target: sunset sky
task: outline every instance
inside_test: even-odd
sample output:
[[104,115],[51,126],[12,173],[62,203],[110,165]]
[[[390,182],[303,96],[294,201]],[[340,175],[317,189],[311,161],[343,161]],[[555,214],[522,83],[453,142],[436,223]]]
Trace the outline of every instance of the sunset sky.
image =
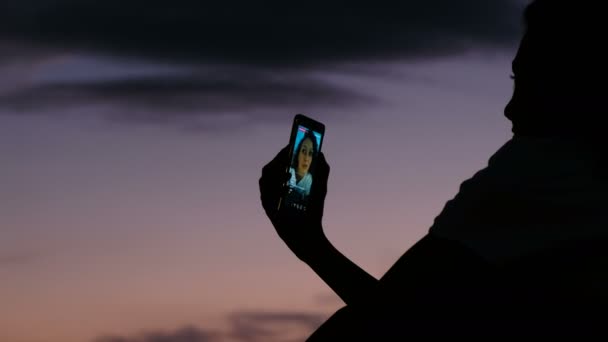
[[0,342],[147,342],[300,341],[343,303],[280,241],[260,206],[258,183],[262,168],[288,141],[293,115],[302,112],[326,124],[323,150],[331,168],[324,221],[327,236],[337,248],[374,276],[379,277],[426,231],[447,200],[455,195],[461,182],[486,165],[489,156],[511,137],[511,125],[502,112],[512,92],[511,65],[521,32],[523,0],[403,1],[398,5],[372,7],[366,2],[262,2],[236,1],[207,5],[201,1],[60,1],[11,0],[0,3]]

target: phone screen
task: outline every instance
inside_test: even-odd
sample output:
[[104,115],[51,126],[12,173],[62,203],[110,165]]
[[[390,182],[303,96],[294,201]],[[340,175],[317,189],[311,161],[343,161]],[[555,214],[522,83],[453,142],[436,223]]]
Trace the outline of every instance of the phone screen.
[[297,125],[294,139],[291,162],[288,169],[289,173],[289,177],[286,201],[286,205],[291,208],[301,211],[306,211],[308,205],[310,194],[314,180],[316,163],[323,139],[323,134],[313,129],[302,124]]

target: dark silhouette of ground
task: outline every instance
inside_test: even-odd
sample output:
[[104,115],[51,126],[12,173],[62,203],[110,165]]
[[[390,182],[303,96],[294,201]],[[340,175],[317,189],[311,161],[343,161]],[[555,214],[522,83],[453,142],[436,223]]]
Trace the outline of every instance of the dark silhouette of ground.
[[448,202],[425,237],[408,250],[381,279],[377,280],[349,260],[332,246],[323,233],[322,218],[329,168],[322,153],[318,155],[317,174],[313,185],[311,210],[304,216],[295,218],[275,210],[287,161],[287,148],[283,149],[263,170],[260,185],[262,204],[279,235],[296,256],[306,263],[347,303],[310,336],[309,341],[344,341],[357,340],[384,341],[456,336],[484,339],[531,337],[607,337],[608,305],[608,155],[603,133],[606,108],[599,83],[606,79],[605,37],[600,33],[604,14],[597,1],[536,0],[527,7],[524,15],[526,30],[513,63],[514,93],[504,113],[513,123],[513,138],[490,158],[488,166],[463,183],[457,196]]

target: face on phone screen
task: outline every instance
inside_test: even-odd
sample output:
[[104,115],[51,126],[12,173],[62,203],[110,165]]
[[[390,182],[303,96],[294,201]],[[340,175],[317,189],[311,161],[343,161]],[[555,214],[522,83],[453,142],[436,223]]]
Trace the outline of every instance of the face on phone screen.
[[316,162],[322,141],[322,134],[304,126],[300,125],[297,129],[292,155],[291,163],[289,169],[289,177],[287,201],[288,206],[292,208],[305,211],[314,179]]

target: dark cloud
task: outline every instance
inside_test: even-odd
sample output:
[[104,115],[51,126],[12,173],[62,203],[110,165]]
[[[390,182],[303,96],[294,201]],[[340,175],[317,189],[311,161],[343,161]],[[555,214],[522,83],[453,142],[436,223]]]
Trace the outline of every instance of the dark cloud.
[[307,336],[323,322],[324,316],[318,314],[294,312],[240,312],[229,316],[232,323],[232,332],[229,334],[238,341],[249,342],[284,341],[295,339],[303,340]]
[[54,82],[14,89],[0,94],[0,108],[8,108],[15,112],[35,112],[61,110],[96,104],[100,105],[109,104],[126,109],[132,114],[118,113],[119,119],[128,121],[187,120],[203,116],[214,116],[219,112],[236,111],[251,108],[279,108],[307,105],[311,103],[328,106],[373,103],[373,98],[306,75],[294,76],[278,75],[270,73],[243,71],[235,74],[185,75],[175,75],[93,81]]
[[494,47],[509,44],[516,40],[519,30],[522,3],[515,0],[471,0],[399,1],[380,4],[367,1],[322,1],[290,2],[274,0],[261,1],[208,1],[188,0],[173,2],[150,0],[119,1],[71,0],[46,1],[38,0],[9,0],[0,4],[0,37],[14,41],[87,50],[113,55],[123,55],[200,63],[217,62],[225,63],[283,65],[294,66],[364,59],[440,56],[482,46]]
[[202,329],[191,325],[183,327],[174,331],[164,332],[151,332],[143,333],[133,337],[117,336],[104,336],[96,338],[93,342],[229,342],[275,342],[302,341],[312,333],[323,321],[325,316],[316,313],[294,312],[260,312],[251,311],[247,312],[236,312],[227,316],[226,318],[230,330],[224,331]]
[[[0,52],[0,114],[52,114],[77,113],[79,117],[94,112],[93,108],[102,108],[103,113],[95,114],[120,122],[166,123],[216,129],[224,123],[208,124],[227,113],[247,113],[242,122],[276,119],[277,112],[292,113],[333,106],[344,108],[376,103],[374,99],[353,90],[352,85],[331,83],[314,75],[335,71],[367,74],[366,65],[382,65],[385,61],[447,56],[478,48],[512,47],[519,35],[521,11],[523,7],[521,0],[468,0],[402,1],[379,4],[361,1],[322,1],[288,2],[275,0],[259,1],[210,1],[187,0],[172,2],[153,0],[118,1],[74,0],[9,0],[0,2]],[[182,68],[188,72],[105,76],[102,63],[112,63],[138,65],[149,63]],[[55,61],[66,57],[83,55],[101,62],[87,70],[62,69],[66,77],[89,72],[90,77],[85,81],[67,77],[61,80],[38,77],[57,72]],[[372,73],[377,77],[383,74],[377,67]],[[200,68],[216,72],[199,73]]]
[[100,337],[95,339],[94,342],[210,342],[221,341],[217,333],[200,329],[192,326],[187,326],[171,332],[153,332],[145,333],[135,337],[107,336]]

